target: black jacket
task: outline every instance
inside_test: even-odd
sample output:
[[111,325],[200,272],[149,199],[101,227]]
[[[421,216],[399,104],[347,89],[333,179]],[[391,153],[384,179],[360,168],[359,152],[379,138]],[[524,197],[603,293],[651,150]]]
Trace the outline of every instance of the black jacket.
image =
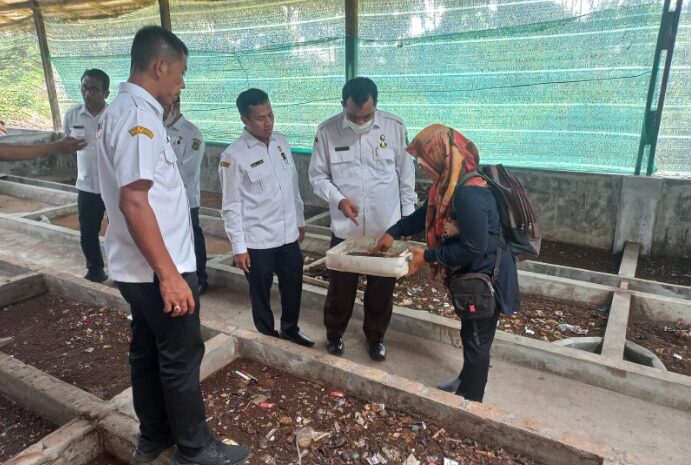
[[[435,250],[425,250],[425,262],[437,262],[446,268],[459,267],[461,272],[482,272],[491,275],[495,264],[497,245],[499,241],[500,222],[496,201],[493,194],[488,188],[473,186],[464,186],[456,190],[453,202],[454,213],[460,232],[457,238],[451,239],[442,244]],[[508,314],[516,312],[520,309],[517,270],[514,256],[504,245],[502,249],[499,275],[495,280],[497,302],[502,312]],[[425,220],[427,208],[427,200],[423,205],[410,215],[400,220],[386,231],[395,238],[413,235],[425,230]]]

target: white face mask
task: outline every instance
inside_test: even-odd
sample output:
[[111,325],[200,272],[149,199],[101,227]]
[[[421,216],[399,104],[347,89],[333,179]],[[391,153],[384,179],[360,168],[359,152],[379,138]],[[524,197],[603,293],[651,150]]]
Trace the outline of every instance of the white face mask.
[[374,121],[374,117],[365,123],[361,125],[357,125],[357,124],[348,119],[347,115],[345,115],[347,124],[356,134],[361,135],[367,133],[371,128]]

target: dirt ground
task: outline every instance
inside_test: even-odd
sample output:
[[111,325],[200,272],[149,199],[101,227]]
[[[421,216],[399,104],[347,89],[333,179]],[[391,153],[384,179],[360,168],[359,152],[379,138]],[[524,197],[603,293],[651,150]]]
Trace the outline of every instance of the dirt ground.
[[637,265],[636,276],[639,278],[686,286],[691,286],[691,259],[686,258],[658,257],[640,256]]
[[540,255],[533,260],[541,262],[584,269],[588,270],[614,274],[618,273],[621,260],[621,254],[613,254],[605,250],[595,248],[552,241],[543,239],[541,245]]
[[[77,213],[73,213],[75,214],[66,215],[53,218],[51,221],[52,224],[61,226],[69,228],[78,231],[80,227],[79,217]],[[100,233],[99,231],[100,236],[105,236],[106,228],[107,230],[108,221],[106,217],[104,217],[101,223]]]
[[7,214],[33,212],[42,209],[50,207],[48,204],[32,200],[22,199],[16,197],[0,194],[0,212]]
[[93,460],[89,462],[85,465],[124,465],[126,463],[106,452],[104,452],[97,457]]
[[[492,464],[533,464],[532,460],[467,439],[457,431],[447,431],[428,418],[417,416],[412,412],[403,413],[387,409],[375,399],[365,401],[351,397],[337,388],[322,386],[250,360],[238,359],[202,383],[209,424],[219,438],[237,441],[254,451],[248,465],[284,465],[289,463],[307,465],[377,464],[386,462],[390,465],[444,463],[445,458],[467,465]],[[256,382],[247,382],[234,371],[239,370],[256,378]]]
[[45,419],[0,395],[0,463],[3,463],[55,430],[57,426]]
[[114,310],[99,307],[48,294],[44,294],[0,309],[0,337],[13,336],[15,340],[1,350],[22,361],[106,400],[121,392],[130,385],[128,357],[130,331],[128,318]]
[[521,311],[517,314],[501,316],[498,328],[504,331],[550,342],[573,337],[586,336],[591,337],[604,335],[606,327],[609,309],[608,305],[596,305],[542,297],[533,295],[521,295]]
[[316,261],[322,258],[324,258],[325,254],[308,251],[303,250],[304,266],[307,266]]
[[[499,328],[507,332],[547,341],[553,341],[581,335],[596,336],[604,335],[609,307],[578,303],[524,294],[521,298],[521,312],[510,316],[502,315]],[[458,320],[453,308],[446,289],[439,277],[430,280],[429,267],[414,276],[399,279],[394,290],[394,303],[399,306],[425,311],[445,317]],[[308,270],[304,274],[329,282],[328,269],[322,264]],[[577,325],[580,329],[563,326],[559,329],[560,324]],[[360,289],[364,291],[365,281],[361,278]]]
[[221,237],[208,234],[204,235],[205,240],[207,255],[221,255],[228,254],[232,253],[231,243],[227,237]]
[[652,321],[640,315],[631,317],[627,330],[627,339],[636,343],[655,353],[669,371],[684,375],[691,376],[691,351],[689,347],[691,343],[691,326],[682,322],[664,324]]

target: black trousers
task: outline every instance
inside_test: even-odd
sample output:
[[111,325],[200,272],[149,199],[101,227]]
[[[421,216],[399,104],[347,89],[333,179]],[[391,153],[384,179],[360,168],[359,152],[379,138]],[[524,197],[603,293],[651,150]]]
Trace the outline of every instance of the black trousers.
[[207,283],[208,277],[206,270],[206,260],[207,262],[206,247],[203,232],[199,224],[199,206],[190,210],[193,233],[195,250],[197,271],[196,273],[200,285]]
[[99,240],[99,232],[105,211],[105,207],[100,194],[96,194],[84,191],[78,190],[78,212],[80,227],[80,242],[82,250],[86,260],[87,269],[94,272],[103,271],[104,267],[104,263]]
[[460,385],[455,393],[469,400],[482,402],[490,366],[490,353],[500,313],[498,309],[491,318],[476,320],[462,320],[460,335],[463,347],[464,362],[463,367],[459,375]]
[[194,454],[213,439],[206,422],[204,405],[200,385],[200,366],[205,350],[200,330],[198,282],[195,273],[185,273],[184,277],[193,293],[196,305],[195,313],[174,318],[163,312],[163,303],[157,278],[153,283],[117,283],[121,293],[131,307],[132,321],[131,325],[132,337],[129,355],[134,408],[140,422],[141,436],[154,441],[160,441],[172,438],[184,453]]
[[[324,321],[328,339],[336,339],[342,337],[347,327],[352,314],[356,296],[359,274],[330,270],[330,280],[324,308]],[[373,343],[382,341],[391,319],[393,306],[393,293],[396,282],[395,278],[367,275],[367,283],[364,298],[364,315],[363,330],[369,342]],[[331,248],[344,241],[332,235]]]
[[274,328],[274,316],[271,308],[270,295],[274,272],[278,276],[279,288],[282,311],[280,330],[286,333],[293,334],[299,331],[298,323],[301,303],[303,258],[302,252],[297,241],[278,247],[266,249],[248,249],[250,260],[250,273],[245,273],[249,286],[253,317],[255,326],[259,332],[266,335],[277,336],[277,332]]

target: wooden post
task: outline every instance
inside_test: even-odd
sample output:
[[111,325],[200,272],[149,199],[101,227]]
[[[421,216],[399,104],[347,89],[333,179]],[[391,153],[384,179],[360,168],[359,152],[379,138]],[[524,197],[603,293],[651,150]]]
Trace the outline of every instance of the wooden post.
[[358,63],[359,59],[358,54],[359,41],[358,26],[358,0],[345,0],[345,67],[346,81],[350,80],[358,75]]
[[46,85],[53,123],[53,128],[55,132],[60,132],[62,127],[61,115],[57,95],[52,67],[43,17],[40,8],[34,1],[33,14],[37,36],[39,44],[44,76]]
[[172,31],[172,25],[170,13],[170,7],[169,0],[159,0],[159,6],[161,26],[169,31]]

